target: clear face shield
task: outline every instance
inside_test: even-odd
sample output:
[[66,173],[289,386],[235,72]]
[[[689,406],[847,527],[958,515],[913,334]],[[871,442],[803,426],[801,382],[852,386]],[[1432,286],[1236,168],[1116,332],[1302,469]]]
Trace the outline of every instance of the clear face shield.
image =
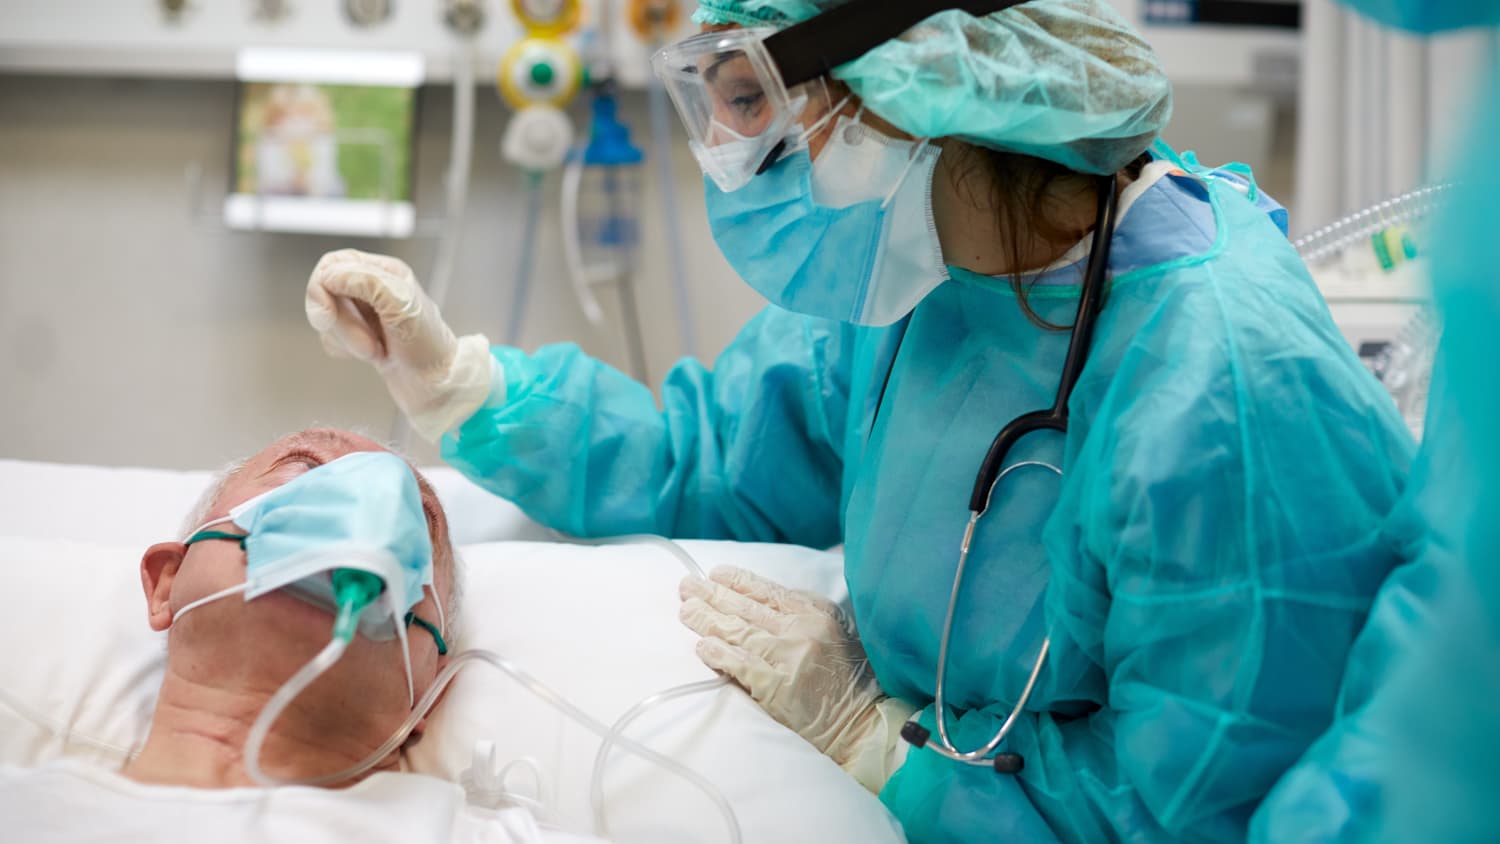
[[[690,147],[702,170],[725,192],[737,190],[805,139],[804,122],[826,115],[831,108],[822,78],[787,89],[763,41],[777,31],[765,27],[703,33],[659,50],[652,58],[653,69],[664,84],[688,132]],[[818,114],[803,114],[813,108]]]

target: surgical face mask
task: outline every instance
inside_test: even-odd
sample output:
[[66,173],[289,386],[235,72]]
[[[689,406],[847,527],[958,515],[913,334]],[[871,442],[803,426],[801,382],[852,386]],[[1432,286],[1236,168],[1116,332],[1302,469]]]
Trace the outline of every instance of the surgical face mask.
[[[757,139],[737,137],[731,134],[731,130],[721,128],[720,135],[730,137],[713,145],[703,145],[695,141],[690,141],[690,147],[704,172],[710,174],[730,174],[753,173],[764,154]],[[727,180],[729,176],[720,177]]]
[[[442,653],[447,649],[440,631],[408,612],[422,599],[424,589],[433,583],[433,552],[419,488],[410,466],[388,452],[357,452],[319,466],[276,488],[234,507],[227,517],[204,524],[186,540],[189,545],[205,539],[232,539],[240,541],[247,554],[246,583],[193,602],[177,611],[173,624],[188,612],[211,601],[242,591],[247,602],[278,589],[335,612],[333,572],[344,568],[377,576],[384,587],[378,599],[360,615],[358,631],[371,640],[401,639],[404,658],[406,623],[413,620],[434,636]],[[243,530],[243,534],[211,529],[227,522]]]
[[732,194],[721,191],[710,180],[705,183],[710,226],[725,257],[743,279],[774,304],[794,312],[861,325],[888,325],[902,318],[948,277],[931,212],[932,176],[940,151],[928,144],[889,139],[851,118],[839,116],[831,137],[814,163],[805,148],[797,150]]

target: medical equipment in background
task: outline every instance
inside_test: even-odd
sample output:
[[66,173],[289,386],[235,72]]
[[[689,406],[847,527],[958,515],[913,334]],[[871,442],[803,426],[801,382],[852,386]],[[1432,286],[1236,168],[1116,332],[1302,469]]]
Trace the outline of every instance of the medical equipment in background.
[[[648,59],[653,44],[684,35],[692,28],[686,0],[439,0],[400,3],[386,0],[263,0],[247,3],[210,3],[203,0],[165,0],[124,4],[111,0],[57,0],[51,3],[29,2],[6,12],[0,31],[0,71],[161,78],[221,78],[233,76],[242,45],[273,41],[279,48],[367,51],[375,35],[381,45],[416,53],[425,69],[425,82],[457,78],[456,92],[466,90],[472,62],[455,59],[455,38],[475,56],[507,56],[499,80],[502,94],[518,111],[531,104],[551,103],[557,110],[538,109],[512,119],[502,152],[524,169],[546,170],[560,165],[572,145],[573,124],[561,111],[585,80],[578,49],[590,53],[587,66],[603,69],[595,78],[612,80],[617,91],[642,90],[653,84]],[[673,273],[685,339],[693,336],[688,308],[673,187],[663,180]],[[457,244],[440,248],[439,271],[426,274],[423,280],[443,294]],[[452,141],[453,154],[472,149],[471,139],[461,151],[458,137],[472,137],[472,111],[460,107],[471,101],[455,97],[455,122],[471,121]],[[415,232],[444,234],[458,226],[436,219],[414,221]],[[201,205],[201,167],[189,167],[190,209]],[[469,169],[454,155],[445,182],[451,186]],[[542,196],[527,192],[526,222],[536,219]],[[449,196],[448,207],[462,207],[465,196]],[[535,236],[522,238],[528,250]]]
[[[618,115],[616,72],[621,65],[610,46],[618,42],[617,3],[599,0],[597,23],[586,27],[579,0],[512,0],[517,19],[526,29],[525,37],[507,51],[497,78],[501,95],[516,112],[508,126],[502,148],[506,159],[527,173],[527,208],[515,276],[515,294],[503,343],[518,346],[531,284],[541,199],[542,174],[566,162],[561,189],[563,252],[569,277],[583,313],[591,324],[602,327],[606,316],[595,295],[595,286],[614,285],[619,296],[624,341],[631,371],[639,380],[646,377],[644,344],[633,276],[638,254],[642,155]],[[691,354],[696,333],[692,321],[670,163],[670,129],[658,131],[657,150],[672,273],[684,353]],[[682,18],[677,0],[636,3],[626,10],[631,30],[641,37],[666,38]],[[587,143],[570,151],[574,131],[563,109],[583,84],[592,90],[591,115]],[[565,38],[578,42],[576,51]]]
[[445,81],[451,76],[449,62],[454,31],[472,32],[479,56],[500,57],[528,26],[539,33],[553,16],[548,9],[565,4],[577,9],[577,24],[569,33],[597,32],[596,49],[606,54],[620,90],[645,90],[649,77],[649,47],[632,21],[652,11],[641,7],[662,4],[661,18],[670,28],[666,38],[682,38],[694,28],[688,16],[693,0],[527,0],[518,14],[507,0],[247,0],[238,3],[207,0],[18,0],[4,4],[4,26],[0,26],[0,72],[150,78],[232,78],[238,50],[254,44],[292,48],[367,50],[372,47],[421,53],[430,80]]
[[[445,174],[445,217],[433,269],[427,279],[427,293],[439,310],[445,304],[467,215],[474,134],[476,39],[485,19],[479,0],[446,0],[445,17],[455,39],[451,58],[453,78],[453,113],[448,164]],[[405,415],[398,409],[393,418],[391,439],[398,450],[405,451],[409,445],[412,429]]]
[[519,345],[531,287],[542,206],[544,175],[562,164],[575,137],[572,124],[565,111],[587,74],[578,54],[562,38],[577,26],[581,15],[578,0],[512,0],[516,17],[526,28],[526,35],[505,52],[497,73],[497,90],[514,113],[507,125],[501,147],[503,158],[521,170],[527,186],[521,233],[512,280],[514,292],[502,343],[511,346]]
[[1083,287],[1053,407],[1024,414],[1005,425],[993,441],[981,465],[970,500],[970,516],[960,545],[960,554],[940,640],[934,695],[939,744],[930,743],[931,732],[914,720],[906,723],[901,730],[902,738],[917,748],[927,747],[945,758],[973,766],[992,767],[997,773],[1016,774],[1024,768],[1024,758],[1015,752],[994,753],[1007,736],[1028,702],[1050,649],[1050,637],[1043,640],[1029,678],[1010,713],[988,742],[970,751],[958,751],[950,738],[945,697],[948,649],[964,572],[978,522],[989,508],[995,488],[1006,475],[1021,468],[1041,468],[1062,476],[1061,468],[1039,461],[1024,461],[1006,467],[1005,462],[1014,445],[1028,434],[1049,430],[1066,435],[1068,423],[1068,401],[1087,360],[1093,332],[1102,307],[1114,230],[1118,214],[1118,196],[1113,175],[1098,180],[1098,209]]
[[[1310,266],[1320,266],[1354,246],[1378,236],[1383,241],[1391,229],[1416,223],[1440,208],[1445,197],[1454,187],[1450,184],[1439,184],[1409,192],[1349,215],[1296,240],[1294,246]],[[1395,255],[1381,259],[1382,268],[1388,272],[1401,262]],[[1407,258],[1417,257],[1415,246],[1403,245],[1401,250]],[[1382,252],[1386,249],[1378,239],[1370,244]]]
[[1434,307],[1427,306],[1419,310],[1369,364],[1372,370],[1393,397],[1408,427],[1419,441],[1423,438],[1434,365],[1442,333],[1441,322]]
[[602,0],[599,31],[592,34],[587,62],[591,100],[588,140],[582,147],[572,150],[564,170],[560,203],[565,266],[586,319],[602,327],[605,315],[594,294],[594,286],[613,285],[620,304],[622,333],[632,376],[644,382],[647,376],[642,328],[633,277],[640,242],[638,216],[641,205],[640,167],[644,156],[631,142],[628,128],[619,120],[616,96],[615,65],[610,49],[614,30],[611,0]]
[[1362,359],[1392,395],[1404,419],[1418,440],[1422,437],[1431,377],[1442,326],[1430,304],[1423,259],[1427,236],[1425,223],[1452,196],[1453,184],[1438,184],[1403,194],[1347,216],[1294,242],[1327,300],[1336,323]]
[[640,317],[635,295],[633,274],[638,256],[642,153],[631,142],[628,128],[619,121],[612,83],[596,84],[592,96],[589,142],[571,153],[563,174],[561,209],[565,263],[586,316],[596,325],[603,322],[603,311],[593,294],[593,286],[607,284],[615,287],[621,307],[621,322],[633,377],[644,382],[647,375]]
[[362,28],[372,28],[387,22],[391,18],[393,0],[344,0],[344,13],[351,23]]
[[[675,141],[671,128],[670,105],[665,87],[653,73],[647,82],[652,154],[655,158],[667,243],[671,280],[679,316],[680,355],[696,357],[697,335],[687,277],[681,220],[676,201],[677,189],[672,163]],[[684,21],[679,0],[627,0],[626,17],[637,38],[653,54],[666,44]]]

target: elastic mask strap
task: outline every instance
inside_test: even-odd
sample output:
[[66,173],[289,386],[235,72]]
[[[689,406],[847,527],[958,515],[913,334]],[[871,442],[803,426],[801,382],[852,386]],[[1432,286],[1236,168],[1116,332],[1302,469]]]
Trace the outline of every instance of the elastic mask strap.
[[[214,526],[231,521],[231,517],[225,517],[207,523],[183,542],[186,547],[205,540],[235,540],[243,551],[247,535],[208,529]],[[248,584],[242,583],[224,589],[189,603],[174,614],[171,621],[172,626],[177,624],[183,616],[190,611],[219,599],[244,592]]]
[[[190,544],[198,539],[199,535],[216,526],[228,523],[233,520],[233,515],[226,515],[226,516],[203,523],[190,533],[189,538],[184,540],[185,544]],[[210,538],[223,538],[215,536]]]
[[[423,587],[430,593],[437,610],[439,617],[439,630],[442,636],[446,636],[447,632],[445,612],[443,602],[439,600],[434,587],[429,585]],[[445,653],[445,647],[440,640],[439,645],[440,654]]]
[[182,617],[190,611],[211,602],[233,595],[242,593],[248,588],[246,584],[240,583],[191,602],[177,611],[172,617],[171,624],[176,625]]
[[928,145],[930,139],[922,138],[915,146],[897,180],[882,202],[880,207],[883,211],[891,203],[923,152]]
[[414,624],[428,632],[433,638],[440,656],[447,655],[448,647],[443,636],[436,626],[409,611],[405,617],[405,622],[408,626]]
[[[414,679],[408,638],[405,624],[396,624],[395,628],[400,647],[404,670],[408,687],[409,699],[409,708],[415,706]],[[387,589],[385,594],[389,596],[390,605],[393,621],[399,611],[395,603],[397,599],[393,590]]]
[[840,115],[840,111],[849,100],[851,96],[847,96],[842,99],[827,112],[801,133],[798,139],[798,147],[807,145],[818,132],[831,121]]
[[[808,145],[812,137],[831,121],[838,117],[842,109],[852,98],[852,94],[847,94],[837,103],[832,105],[826,113],[799,134],[795,147],[800,148]],[[829,99],[826,92],[826,81],[825,84],[825,102]]]
[[195,543],[206,540],[233,540],[237,541],[241,549],[245,549],[248,534],[238,534],[214,530],[201,530],[184,541],[184,545],[190,546]]

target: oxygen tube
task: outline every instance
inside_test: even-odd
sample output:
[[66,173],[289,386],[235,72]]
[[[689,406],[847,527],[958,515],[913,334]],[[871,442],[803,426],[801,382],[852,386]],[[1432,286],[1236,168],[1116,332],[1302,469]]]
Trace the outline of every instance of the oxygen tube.
[[[728,684],[723,678],[697,682],[656,693],[635,705],[611,727],[597,720],[554,690],[499,654],[483,649],[467,650],[454,655],[394,733],[375,751],[355,765],[328,774],[287,780],[269,775],[261,768],[261,752],[268,732],[288,705],[343,657],[358,628],[359,616],[384,593],[384,585],[378,576],[352,569],[337,569],[332,573],[337,608],[332,637],[328,644],[271,697],[252,726],[245,743],[245,766],[252,780],[263,786],[290,785],[327,786],[348,782],[374,767],[400,748],[460,670],[470,663],[482,662],[503,672],[541,699],[601,738],[592,773],[590,800],[596,834],[603,835],[608,830],[603,801],[604,768],[611,751],[617,747],[680,777],[705,794],[724,817],[731,844],[742,844],[742,834],[734,810],[722,793],[706,778],[673,759],[624,736],[623,730],[654,706],[695,693],[714,690]],[[694,577],[705,577],[698,563],[676,543],[658,536],[631,536],[583,543],[597,545],[650,543],[670,552]],[[395,625],[402,635],[402,649],[406,650],[403,624]]]
[[[262,770],[260,755],[269,730],[288,705],[341,658],[356,634],[360,615],[378,598],[384,589],[381,579],[370,573],[353,569],[337,569],[332,574],[337,610],[332,637],[324,648],[285,683],[266,703],[247,736],[244,749],[245,767],[252,780],[263,786],[305,784],[300,781],[280,779],[267,774]],[[410,685],[411,676],[408,662],[407,677]],[[402,635],[402,647],[406,640]]]

